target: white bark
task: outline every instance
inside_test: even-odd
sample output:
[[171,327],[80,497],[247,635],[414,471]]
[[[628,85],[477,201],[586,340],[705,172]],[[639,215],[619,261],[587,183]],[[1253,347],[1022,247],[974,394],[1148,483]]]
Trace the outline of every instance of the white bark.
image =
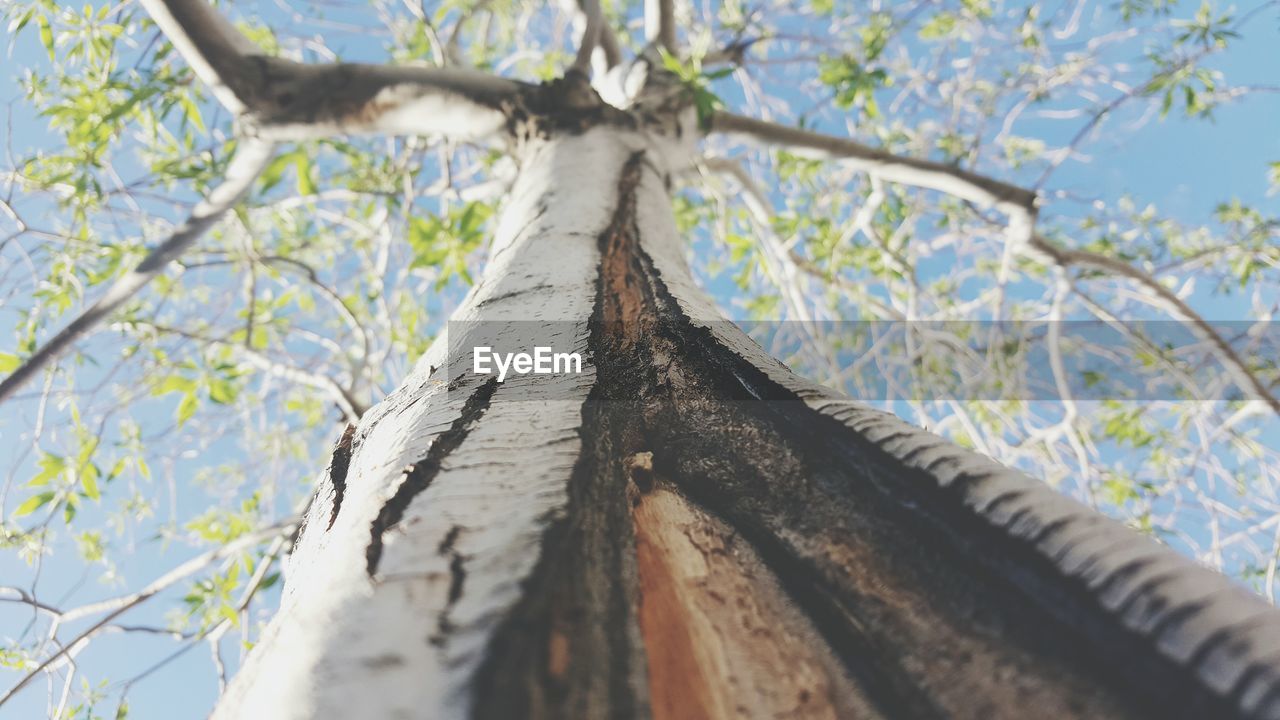
[[502,106],[513,101],[525,85],[475,70],[455,68],[441,69],[409,66],[341,65],[313,66],[290,64],[271,85],[286,94],[293,90],[300,99],[285,107],[265,106],[250,118],[251,132],[260,137],[277,141],[313,139],[348,134],[372,134],[442,136],[457,141],[473,141],[491,137],[506,128],[507,118]]
[[253,99],[245,96],[246,88],[240,84],[247,70],[245,59],[250,56],[261,54],[261,50],[233,26],[204,0],[140,0],[141,4],[201,80],[208,85],[216,98],[234,114],[239,115],[250,107]]
[[[367,414],[355,434],[357,441],[336,518],[332,488],[314,502],[290,565],[281,609],[218,706],[214,718],[464,717],[469,707],[468,683],[497,624],[520,597],[520,584],[538,561],[543,532],[565,508],[567,482],[582,445],[577,434],[583,403],[595,377],[589,365],[581,375],[511,377],[497,387],[487,409],[423,491],[411,500],[400,522],[382,537],[382,553],[373,578],[366,574],[372,524],[405,477],[404,468],[423,459],[457,421],[481,380],[470,374],[468,339],[441,337],[397,391]],[[583,135],[548,142],[528,156],[503,213],[486,274],[452,318],[452,333],[478,321],[539,320],[538,328],[559,327],[570,337],[536,339],[585,352],[599,266],[598,240],[615,210],[619,172],[640,140],[615,130],[598,128]],[[467,367],[465,384],[450,390],[445,381],[448,345],[468,348],[464,356],[451,359]],[[660,193],[649,197],[667,207],[659,182],[650,182]]]
[[585,75],[590,75],[592,57],[596,48],[600,42],[604,25],[603,11],[599,0],[580,0],[579,4],[585,21],[583,27],[578,50],[570,69]]
[[677,54],[679,49],[677,43],[674,0],[646,0],[645,5],[644,24],[646,40],[650,43],[659,45],[672,54]]

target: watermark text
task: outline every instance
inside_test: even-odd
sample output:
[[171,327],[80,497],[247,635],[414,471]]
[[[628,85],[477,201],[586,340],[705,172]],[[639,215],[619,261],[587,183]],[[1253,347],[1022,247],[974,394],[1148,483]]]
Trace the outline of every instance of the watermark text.
[[509,372],[520,375],[531,374],[545,375],[553,374],[582,373],[582,360],[580,353],[559,353],[546,346],[535,346],[532,353],[523,352],[511,353],[495,352],[491,346],[475,346],[473,350],[473,373],[483,375],[497,374],[497,382],[504,382]]

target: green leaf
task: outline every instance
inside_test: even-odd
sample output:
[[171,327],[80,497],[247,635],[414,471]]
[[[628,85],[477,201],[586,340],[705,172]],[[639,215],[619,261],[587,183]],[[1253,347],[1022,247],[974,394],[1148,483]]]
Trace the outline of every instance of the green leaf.
[[234,607],[226,604],[219,605],[218,611],[221,616],[228,621],[235,627],[239,627],[239,616]]
[[681,62],[678,57],[670,53],[664,48],[659,48],[660,55],[665,69],[681,78],[686,78],[689,72]]
[[41,507],[53,500],[56,492],[48,491],[36,495],[29,498],[18,507],[15,512],[15,516],[20,517],[32,514]]
[[918,34],[920,38],[927,40],[943,39],[952,35],[957,27],[957,19],[955,15],[949,12],[941,12],[929,20],[920,30]]
[[9,30],[11,36],[21,31],[29,22],[35,14],[35,8],[31,8],[21,15],[17,17],[10,23]]
[[234,383],[228,380],[220,379],[209,381],[209,398],[214,402],[220,404],[229,404],[235,401],[238,395],[238,389]]
[[284,170],[288,167],[293,164],[292,153],[284,153],[274,158],[261,173],[260,178],[263,184],[263,191],[269,190],[279,183],[283,176]]
[[51,61],[55,59],[54,42],[54,37],[53,32],[47,17],[39,13],[36,17],[40,40],[46,49]]
[[185,395],[179,404],[177,410],[177,420],[179,425],[182,425],[193,416],[199,406],[199,398],[193,391]]
[[34,487],[48,485],[50,481],[62,475],[68,465],[65,457],[45,452],[38,461],[40,472],[28,482],[28,486]]
[[191,393],[194,389],[196,385],[195,381],[178,375],[172,375],[163,379],[150,393],[154,396],[159,396],[174,392]]
[[21,364],[20,358],[16,355],[9,353],[0,352],[0,372],[9,373],[18,368]]
[[99,500],[101,496],[99,486],[97,482],[98,470],[92,465],[87,465],[85,470],[81,475],[81,479],[84,492],[86,496],[93,500]]
[[316,188],[311,176],[311,162],[309,156],[301,150],[295,153],[294,162],[297,179],[297,183],[296,187],[299,194],[304,196],[311,195],[316,193]]
[[180,93],[177,97],[179,103],[188,118],[199,130],[203,132],[205,128],[201,113],[190,94],[186,93]]

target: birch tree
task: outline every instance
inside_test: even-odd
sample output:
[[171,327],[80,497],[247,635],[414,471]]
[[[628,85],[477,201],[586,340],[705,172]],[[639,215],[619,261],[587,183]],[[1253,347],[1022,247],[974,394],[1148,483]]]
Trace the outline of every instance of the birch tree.
[[[1270,597],[1279,541],[1275,500],[1276,340],[1262,321],[1234,325],[1205,319],[1182,278],[1210,263],[1263,321],[1275,307],[1277,221],[1260,208],[1224,202],[1212,227],[1186,228],[1122,199],[1080,202],[1053,180],[1126,107],[1197,117],[1273,88],[1224,84],[1207,63],[1274,3],[1235,16],[1208,6],[1178,18],[1141,4],[1119,7],[1127,27],[1076,42],[1088,2],[1041,21],[1040,7],[842,8],[830,3],[574,3],[373,4],[353,16],[374,15],[391,34],[392,63],[344,62],[319,35],[277,33],[200,0],[140,0],[139,5],[76,12],[38,3],[9,10],[15,31],[31,28],[50,52],[101,72],[28,78],[28,96],[67,137],[68,153],[14,164],[8,187],[59,196],[66,227],[32,219],[54,205],[4,199],[16,255],[32,237],[66,248],[28,260],[31,287],[0,398],[36,408],[23,437],[37,476],[3,495],[18,502],[4,537],[40,564],[55,530],[113,490],[142,517],[152,476],[140,423],[113,417],[151,398],[173,413],[171,428],[145,440],[212,457],[231,433],[255,450],[243,468],[207,464],[230,506],[166,522],[167,537],[197,536],[210,546],[156,579],[109,599],[68,608],[16,583],[4,595],[36,616],[5,657],[16,673],[0,708],[43,679],[52,717],[90,716],[109,698],[120,708],[147,670],[115,687],[73,689],[77,655],[110,632],[169,632],[185,647],[208,645],[221,683],[214,717],[1026,717],[1280,717],[1280,618],[1268,602],[1216,570],[1242,575]],[[129,122],[152,143],[151,172],[200,194],[173,224],[121,243],[98,243],[99,216],[141,219],[158,200],[108,148]],[[1073,356],[1117,352],[1062,333],[1075,312],[1104,321],[1131,344],[1138,397],[1080,398]],[[473,372],[473,347],[550,348],[584,357],[582,372],[496,376]],[[708,295],[707,247],[731,259],[751,320],[791,320],[755,339]],[[1015,133],[1036,104],[1063,95],[1092,101],[1039,112],[1080,126],[1060,148]],[[119,617],[191,582],[180,622],[163,627],[121,625]],[[964,396],[865,389],[862,367],[884,383],[903,376],[925,388],[974,369]],[[1145,28],[1165,42],[1138,71],[1108,55]],[[1125,323],[1135,304],[1188,335],[1176,348]],[[835,318],[897,322],[903,336],[861,346]],[[116,368],[78,370],[76,350],[114,336]],[[141,379],[84,413],[85,380],[107,386],[116,372]],[[800,112],[782,82],[806,72],[824,101]],[[1033,324],[1021,329],[932,326],[979,313]],[[65,416],[62,454],[42,442],[49,404]],[[974,263],[933,279],[922,268],[934,254]],[[352,18],[307,7],[323,31],[351,31]],[[1002,86],[975,68],[991,61],[1022,69]],[[236,631],[243,655],[228,678],[223,641]],[[103,538],[86,531],[70,537],[101,563]],[[269,600],[276,562],[285,566],[277,609]],[[987,284],[971,301],[961,287],[978,274]],[[849,395],[895,404],[906,420]],[[803,18],[808,36],[793,37],[786,17]],[[278,477],[307,473],[306,493]],[[121,71],[127,41],[140,65]],[[286,418],[306,418],[303,442]],[[421,318],[448,315],[431,334]],[[1054,403],[1034,403],[1042,381]]]

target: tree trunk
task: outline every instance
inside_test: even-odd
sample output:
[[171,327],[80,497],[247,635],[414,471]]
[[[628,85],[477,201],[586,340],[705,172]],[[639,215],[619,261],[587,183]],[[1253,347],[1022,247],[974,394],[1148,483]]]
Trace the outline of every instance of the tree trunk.
[[[757,717],[959,718],[1280,717],[1279,623],[1272,608],[1233,584],[1023,476],[793,375],[720,317],[692,282],[670,208],[668,167],[679,146],[638,130],[602,125],[528,141],[485,274],[408,380],[341,438],[298,538],[280,610],[214,712],[221,718],[702,718]],[[550,345],[583,353],[584,373],[493,378],[471,373],[471,348],[496,326],[513,347]]]

